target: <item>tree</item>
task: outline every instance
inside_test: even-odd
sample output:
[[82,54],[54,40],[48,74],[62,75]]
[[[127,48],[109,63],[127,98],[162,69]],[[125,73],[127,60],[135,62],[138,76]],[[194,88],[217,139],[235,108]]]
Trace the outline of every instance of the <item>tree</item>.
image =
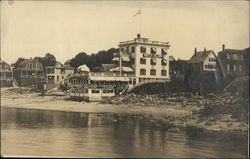
[[18,59],[14,64],[14,68],[17,68],[19,64],[23,62],[24,60],[25,62],[25,59],[21,57],[19,58]]
[[70,60],[70,66],[73,67],[79,67],[81,65],[85,64],[91,69],[95,67],[97,67],[101,65],[102,64],[110,64],[114,63],[112,62],[113,54],[119,49],[112,48],[107,51],[103,50],[98,52],[97,54],[93,54],[89,55],[84,52],[82,52],[78,53],[75,57]]
[[38,60],[42,65],[44,69],[46,66],[54,66],[56,63],[56,58],[50,53],[46,53],[44,57],[35,57],[34,59]]

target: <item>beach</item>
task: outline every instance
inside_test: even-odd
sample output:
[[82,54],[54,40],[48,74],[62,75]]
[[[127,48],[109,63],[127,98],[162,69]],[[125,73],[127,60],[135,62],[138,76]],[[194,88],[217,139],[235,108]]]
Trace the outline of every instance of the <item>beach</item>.
[[[107,113],[121,115],[136,116],[140,116],[144,118],[148,118],[150,122],[158,123],[159,126],[170,125],[173,127],[181,128],[192,127],[204,130],[215,131],[230,132],[246,134],[248,130],[248,123],[236,119],[230,113],[213,115],[214,116],[201,117],[201,112],[204,112],[204,105],[208,104],[207,101],[215,101],[217,100],[205,99],[201,97],[192,98],[192,101],[185,97],[171,97],[165,98],[161,97],[161,100],[157,99],[156,96],[142,96],[131,94],[122,96],[114,97],[109,100],[98,102],[81,102],[68,100],[63,92],[51,93],[42,95],[41,93],[33,92],[25,88],[1,88],[1,107],[11,107],[27,109],[36,109],[56,111],[76,112],[91,113]],[[127,99],[137,99],[137,101],[134,100],[130,101]],[[155,97],[155,100],[151,99]],[[213,102],[209,103],[213,104]]]

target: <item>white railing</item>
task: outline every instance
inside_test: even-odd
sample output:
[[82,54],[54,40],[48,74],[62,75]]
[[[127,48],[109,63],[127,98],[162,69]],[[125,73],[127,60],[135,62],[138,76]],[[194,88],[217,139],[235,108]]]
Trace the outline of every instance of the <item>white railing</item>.
[[167,47],[171,46],[169,44],[169,42],[165,42],[155,41],[151,41],[147,39],[141,38],[142,39],[138,39],[127,41],[121,42],[118,44],[122,45],[126,44],[139,43],[153,44],[162,45],[166,45]]
[[105,77],[113,77],[111,76],[120,77],[134,77],[134,74],[126,73],[121,73],[121,74],[118,72],[90,72],[89,75],[90,76]]

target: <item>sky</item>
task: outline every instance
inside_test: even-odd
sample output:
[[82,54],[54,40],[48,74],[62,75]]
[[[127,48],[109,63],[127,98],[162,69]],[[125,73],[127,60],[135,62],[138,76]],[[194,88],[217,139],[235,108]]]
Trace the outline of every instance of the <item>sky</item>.
[[[11,3],[1,0],[1,59],[9,63],[14,63],[19,57],[30,58],[30,57],[43,56],[47,53],[52,53],[58,61],[63,62],[72,58],[81,51],[90,54],[103,50],[107,50],[114,47],[118,49],[118,44],[122,41],[133,40],[139,32],[142,37],[155,41],[169,42],[171,46],[168,53],[176,58],[174,59],[188,59],[194,54],[194,47],[198,50],[211,49],[216,52],[221,51],[223,43],[227,48],[236,49],[243,49],[249,47],[249,1],[91,1],[59,1],[19,1],[15,0]],[[141,7],[141,14],[133,17],[139,9]]]

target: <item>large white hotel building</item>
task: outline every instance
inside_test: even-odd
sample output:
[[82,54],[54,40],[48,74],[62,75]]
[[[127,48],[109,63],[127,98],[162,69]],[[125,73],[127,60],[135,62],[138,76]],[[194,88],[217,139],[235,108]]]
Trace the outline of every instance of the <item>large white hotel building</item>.
[[139,33],[138,35],[137,33],[137,37],[133,40],[121,42],[119,44],[119,53],[115,54],[114,57],[113,61],[119,61],[120,67],[121,68],[120,71],[124,72],[128,72],[133,69],[134,80],[133,84],[143,82],[141,81],[150,80],[168,80],[170,79],[169,72],[169,59],[168,50],[170,46],[168,42],[152,41],[151,41],[147,38],[142,38]]

